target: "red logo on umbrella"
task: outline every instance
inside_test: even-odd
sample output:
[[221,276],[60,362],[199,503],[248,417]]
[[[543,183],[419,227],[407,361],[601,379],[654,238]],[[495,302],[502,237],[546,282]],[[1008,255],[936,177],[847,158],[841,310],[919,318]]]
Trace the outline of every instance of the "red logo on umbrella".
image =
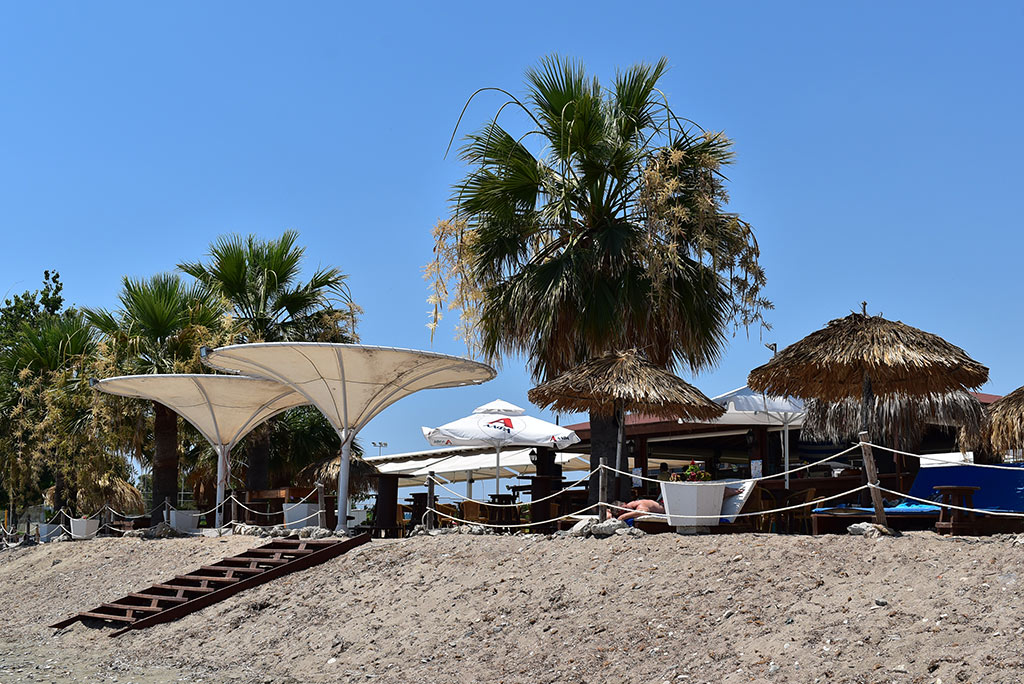
[[488,422],[486,425],[495,429],[504,430],[510,434],[513,428],[513,421],[509,418],[501,418]]

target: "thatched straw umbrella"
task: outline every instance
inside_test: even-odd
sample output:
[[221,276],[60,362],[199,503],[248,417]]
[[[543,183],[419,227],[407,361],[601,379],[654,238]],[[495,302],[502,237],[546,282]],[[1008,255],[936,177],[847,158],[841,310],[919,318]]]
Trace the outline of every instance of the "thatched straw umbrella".
[[[866,434],[870,425],[875,394],[911,397],[979,388],[988,378],[988,369],[968,356],[963,350],[939,337],[897,321],[867,315],[865,302],[862,312],[831,321],[825,328],[811,334],[781,351],[769,362],[750,372],[747,385],[758,391],[836,402],[860,396],[860,429]],[[881,493],[876,489],[871,489],[877,521],[885,524]],[[865,447],[865,470],[869,482],[877,483],[873,457]]]
[[997,400],[988,407],[988,421],[987,432],[988,442],[994,451],[998,453],[1014,450],[1024,449],[1024,387],[1021,387]]
[[[534,404],[561,412],[591,412],[599,415],[614,416],[618,426],[616,453],[616,469],[626,471],[628,467],[622,448],[626,411],[639,412],[669,418],[710,421],[724,414],[724,409],[697,389],[672,373],[653,364],[636,350],[609,353],[585,362],[530,390],[527,396]],[[628,478],[619,475],[618,497],[625,498],[624,488],[628,490]]]

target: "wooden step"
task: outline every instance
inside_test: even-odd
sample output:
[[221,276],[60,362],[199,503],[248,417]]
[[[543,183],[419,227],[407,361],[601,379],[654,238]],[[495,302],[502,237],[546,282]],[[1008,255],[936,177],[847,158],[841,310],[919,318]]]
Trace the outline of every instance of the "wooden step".
[[138,598],[150,600],[167,601],[178,603],[185,602],[190,599],[183,597],[161,595],[144,593],[128,593],[128,597]]
[[127,617],[122,615],[118,615],[99,613],[89,611],[77,614],[81,617],[131,623],[135,622],[136,618]]
[[315,553],[315,549],[305,549],[284,547],[282,548],[273,548],[259,547],[246,552],[247,554],[274,555],[303,555]]
[[99,608],[105,608],[121,610],[127,610],[143,612],[159,612],[165,610],[167,607],[158,607],[139,605],[112,603],[102,603]]
[[189,574],[190,575],[185,575],[175,576],[174,580],[180,580],[203,581],[212,582],[233,583],[241,580],[238,578],[231,578],[210,576]]
[[288,559],[278,559],[258,557],[236,556],[225,560],[226,561],[243,561],[247,564],[253,562],[276,565],[281,565],[290,562]]
[[181,590],[204,593],[209,593],[215,591],[215,588],[168,584],[156,584],[152,587],[177,591]]
[[212,571],[222,571],[247,574],[258,574],[266,571],[266,569],[245,567],[211,565],[213,566],[202,566],[199,570]]

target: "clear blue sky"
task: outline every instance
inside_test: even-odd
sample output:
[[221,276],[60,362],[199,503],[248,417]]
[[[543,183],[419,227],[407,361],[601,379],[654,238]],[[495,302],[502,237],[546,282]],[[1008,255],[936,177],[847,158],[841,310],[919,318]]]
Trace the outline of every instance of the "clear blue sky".
[[[1018,3],[630,3],[466,3],[87,3],[0,4],[0,216],[3,248],[0,294],[38,287],[44,268],[60,270],[71,303],[113,307],[122,275],[148,276],[204,254],[211,240],[226,231],[275,236],[287,227],[299,230],[313,264],[331,264],[351,274],[352,292],[365,311],[360,332],[365,343],[430,349],[423,265],[431,258],[431,226],[446,213],[449,188],[465,169],[444,151],[460,110],[475,88],[497,85],[521,93],[523,70],[551,51],[582,59],[592,72],[608,80],[617,68],[667,55],[673,68],[662,84],[676,111],[735,140],[739,159],[730,172],[732,206],[756,227],[775,308],[770,332],[737,335],[720,367],[691,380],[710,396],[744,384],[747,372],[768,358],[763,341],[786,345],[868,301],[870,310],[941,335],[992,368],[988,392],[1005,393],[1023,384],[1019,203],[1024,136],[1021,125],[1024,7]],[[482,387],[424,393],[396,404],[362,431],[362,440],[388,440],[390,452],[424,448],[418,426],[444,423],[497,396],[527,407],[524,364],[507,360],[497,380]],[[493,114],[500,100],[482,97],[467,112],[468,132]],[[432,349],[464,354],[450,324],[441,328]]]

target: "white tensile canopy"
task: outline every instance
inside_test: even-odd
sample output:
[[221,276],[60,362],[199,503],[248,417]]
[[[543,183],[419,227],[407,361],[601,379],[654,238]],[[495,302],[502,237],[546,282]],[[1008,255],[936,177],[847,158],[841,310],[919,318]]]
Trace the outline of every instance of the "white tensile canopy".
[[337,431],[342,442],[338,489],[338,530],[347,530],[348,489],[351,442],[360,429],[391,404],[420,390],[479,384],[495,378],[496,372],[488,365],[458,357],[430,352],[384,347],[346,344],[301,342],[274,342],[236,345],[200,350],[204,362],[215,368],[274,380],[293,388],[321,411]]
[[436,446],[467,445],[488,445],[495,449],[495,464],[496,492],[500,491],[501,469],[501,451],[508,446],[544,446],[557,449],[563,449],[580,441],[575,432],[551,423],[525,415],[525,410],[502,400],[496,400],[475,409],[472,415],[456,420],[436,428],[421,428],[425,437],[430,444]]
[[[792,397],[771,396],[751,390],[748,386],[744,386],[713,398],[715,402],[726,408],[726,413],[715,422],[722,424],[749,423],[753,418],[768,425],[781,425],[785,472],[790,469],[790,457],[789,428],[801,426],[805,413],[803,400]],[[785,487],[789,487],[789,473],[785,477]]]
[[218,456],[216,525],[220,527],[223,523],[222,503],[230,469],[229,459],[231,449],[250,431],[269,418],[288,409],[310,403],[305,397],[279,382],[251,377],[205,374],[152,374],[148,375],[122,376],[93,381],[93,388],[111,394],[154,401],[171,409],[195,427],[213,446]]

